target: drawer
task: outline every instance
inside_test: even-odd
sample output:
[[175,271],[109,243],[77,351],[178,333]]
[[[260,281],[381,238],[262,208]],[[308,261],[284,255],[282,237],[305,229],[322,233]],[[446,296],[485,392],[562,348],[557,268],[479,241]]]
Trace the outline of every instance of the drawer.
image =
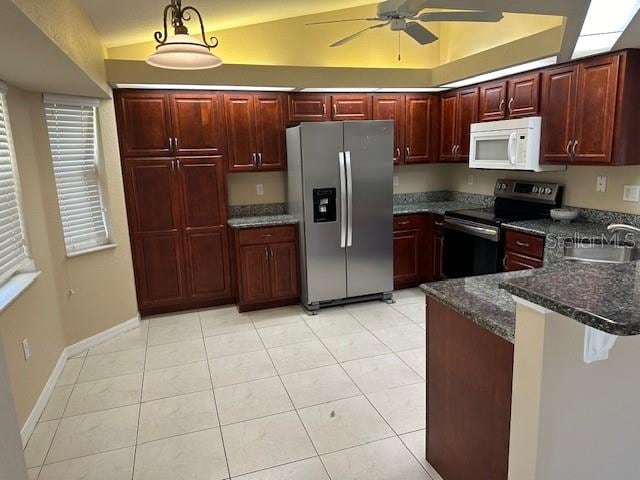
[[541,268],[543,265],[543,261],[537,258],[529,257],[516,253],[510,252],[506,252],[504,258],[503,265],[506,272],[522,270],[531,269]]
[[394,231],[408,230],[419,229],[423,228],[424,224],[424,215],[404,215],[400,216],[394,216]]
[[519,253],[524,255],[537,258],[542,260],[544,253],[544,238],[506,229],[505,248],[506,251]]
[[238,241],[239,245],[246,245],[272,243],[280,242],[295,241],[296,235],[295,230],[296,226],[292,225],[290,226],[268,227],[260,228],[242,229],[238,231]]

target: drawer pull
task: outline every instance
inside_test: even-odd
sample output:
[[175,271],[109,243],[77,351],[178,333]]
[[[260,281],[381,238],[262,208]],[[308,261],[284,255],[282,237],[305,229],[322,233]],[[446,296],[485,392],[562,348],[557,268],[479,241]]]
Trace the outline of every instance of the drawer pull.
[[408,221],[402,221],[397,223],[399,224],[397,225],[408,225],[411,223]]
[[518,240],[516,240],[515,244],[521,247],[529,248],[530,246],[531,245],[527,242],[522,242]]
[[264,239],[265,238],[269,238],[273,236],[272,234],[263,234]]
[[439,227],[445,226],[444,225],[444,223],[442,222],[435,221],[434,224],[435,225]]

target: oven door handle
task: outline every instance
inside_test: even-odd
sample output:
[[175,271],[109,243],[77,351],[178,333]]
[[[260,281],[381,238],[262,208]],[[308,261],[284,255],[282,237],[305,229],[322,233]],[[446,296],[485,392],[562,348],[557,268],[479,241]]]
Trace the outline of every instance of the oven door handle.
[[445,228],[465,233],[494,242],[498,242],[500,237],[498,228],[487,227],[483,227],[472,224],[471,223],[451,218],[445,218]]

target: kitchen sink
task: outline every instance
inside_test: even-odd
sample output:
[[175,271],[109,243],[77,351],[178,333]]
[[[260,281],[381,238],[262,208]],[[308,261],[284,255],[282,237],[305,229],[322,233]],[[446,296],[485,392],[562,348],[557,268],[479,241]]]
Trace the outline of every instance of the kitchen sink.
[[564,255],[565,259],[591,263],[625,263],[640,259],[640,250],[631,245],[623,243],[607,243],[598,241],[575,243],[564,246]]

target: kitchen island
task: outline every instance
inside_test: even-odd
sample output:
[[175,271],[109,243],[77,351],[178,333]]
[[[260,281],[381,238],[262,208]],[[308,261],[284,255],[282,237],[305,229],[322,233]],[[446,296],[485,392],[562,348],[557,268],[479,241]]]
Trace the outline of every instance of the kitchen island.
[[[640,397],[640,335],[640,278],[640,263],[612,264],[585,264],[562,261],[541,269],[451,280],[422,286],[427,296],[427,459],[445,480],[480,478],[519,480],[611,479],[622,480],[633,478],[640,469],[640,460],[635,452],[640,448],[640,419],[637,415],[637,402]],[[584,344],[591,348],[601,345],[600,349],[588,356]]]

